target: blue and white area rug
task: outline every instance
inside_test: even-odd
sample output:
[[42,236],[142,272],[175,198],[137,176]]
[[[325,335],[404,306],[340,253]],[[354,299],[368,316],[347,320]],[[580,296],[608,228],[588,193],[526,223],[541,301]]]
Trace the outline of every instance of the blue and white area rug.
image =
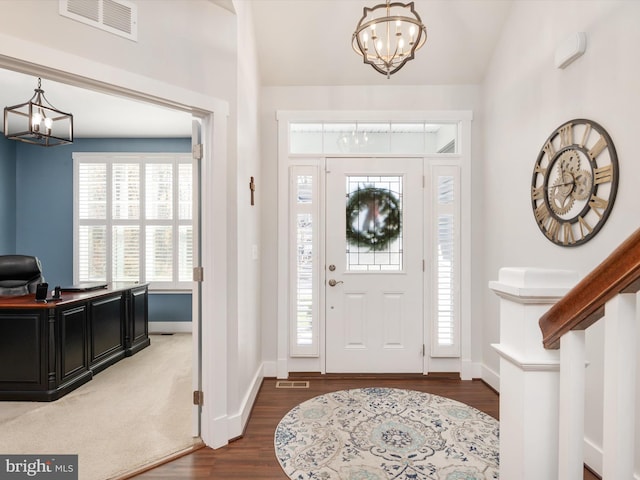
[[280,422],[275,433],[275,451],[282,468],[291,479],[300,480],[483,480],[499,478],[499,425],[498,421],[474,408],[451,399],[417,391],[386,388],[364,388],[333,392],[310,399],[291,410]]

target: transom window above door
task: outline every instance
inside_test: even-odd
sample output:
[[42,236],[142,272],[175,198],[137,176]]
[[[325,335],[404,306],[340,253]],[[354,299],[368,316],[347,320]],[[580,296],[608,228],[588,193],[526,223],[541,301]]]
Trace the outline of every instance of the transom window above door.
[[296,122],[289,124],[289,153],[294,154],[343,154],[347,153],[382,154],[431,154],[458,153],[457,148],[458,123],[394,122]]

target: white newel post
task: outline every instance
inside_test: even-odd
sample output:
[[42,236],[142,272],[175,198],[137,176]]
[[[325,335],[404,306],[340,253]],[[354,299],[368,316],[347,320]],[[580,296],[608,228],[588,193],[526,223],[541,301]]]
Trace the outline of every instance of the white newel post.
[[635,438],[636,378],[635,370],[636,364],[636,305],[637,299],[635,293],[625,293],[618,295],[607,303],[605,307],[604,359],[603,408],[603,480],[634,479]]
[[498,281],[489,282],[489,286],[500,298],[500,343],[492,345],[500,356],[500,479],[553,480],[558,479],[558,445],[559,377],[560,355],[559,350],[544,350],[538,320],[546,311],[569,291],[577,281],[577,274],[573,271],[532,268],[501,268]]

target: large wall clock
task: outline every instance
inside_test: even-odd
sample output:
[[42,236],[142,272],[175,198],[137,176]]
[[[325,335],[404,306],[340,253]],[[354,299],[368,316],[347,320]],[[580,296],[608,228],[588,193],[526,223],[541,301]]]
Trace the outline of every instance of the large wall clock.
[[561,246],[576,246],[585,243],[595,236],[605,223],[610,214],[616,197],[619,175],[617,155],[614,145],[608,133],[598,123],[584,119],[575,119],[565,123],[554,130],[545,142],[538,155],[534,168],[531,187],[531,203],[536,222],[543,234],[552,242]]

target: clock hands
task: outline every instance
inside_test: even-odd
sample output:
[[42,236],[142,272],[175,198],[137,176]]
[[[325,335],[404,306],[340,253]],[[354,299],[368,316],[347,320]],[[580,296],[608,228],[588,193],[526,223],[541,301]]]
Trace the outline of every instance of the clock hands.
[[592,183],[592,177],[591,172],[584,170],[580,170],[580,158],[578,152],[570,150],[563,153],[558,160],[558,177],[551,187],[546,187],[551,209],[558,215],[563,215],[569,212],[573,206],[576,200],[584,200],[588,198]]
[[563,183],[554,183],[554,185],[549,187],[544,187],[546,191],[547,190],[553,190],[559,187],[564,186],[573,185],[576,183],[573,179],[571,182]]

